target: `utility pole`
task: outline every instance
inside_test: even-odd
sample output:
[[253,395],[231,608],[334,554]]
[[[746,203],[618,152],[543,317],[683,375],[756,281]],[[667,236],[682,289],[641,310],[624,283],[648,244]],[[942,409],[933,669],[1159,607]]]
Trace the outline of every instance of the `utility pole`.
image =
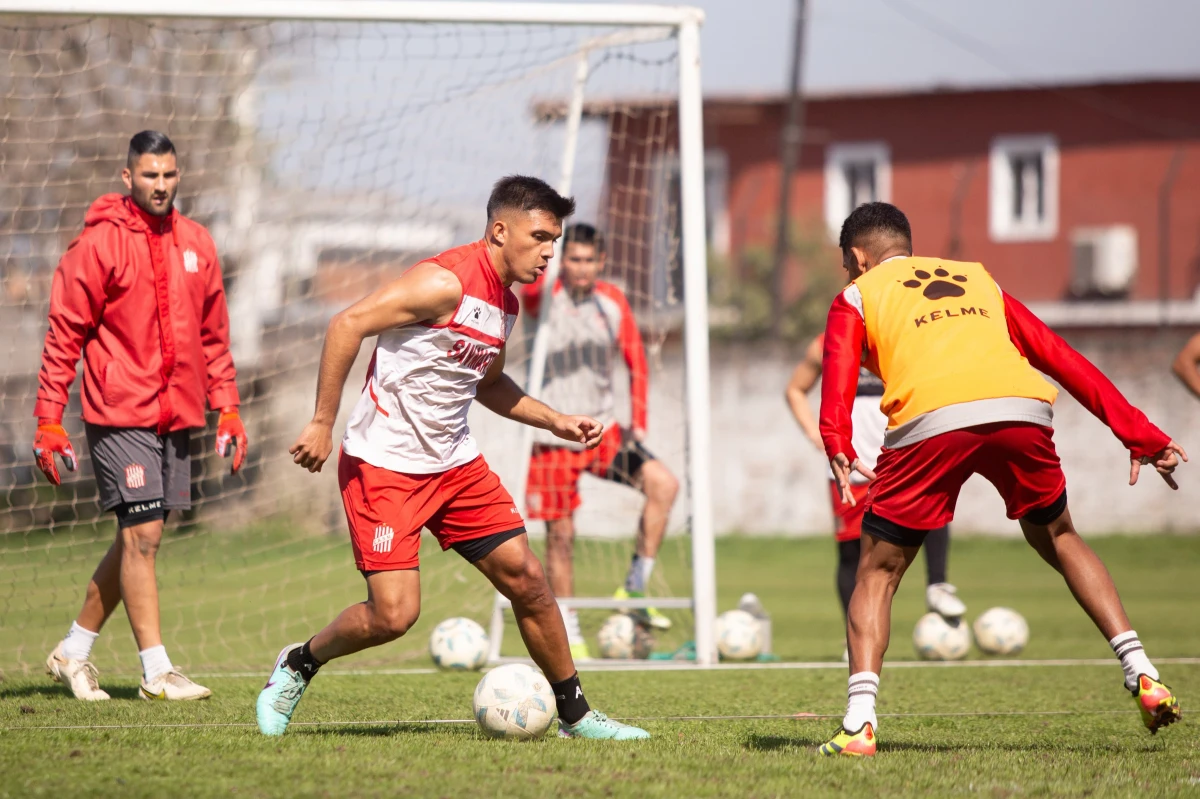
[[790,201],[790,186],[800,155],[804,122],[804,104],[801,89],[802,62],[806,11],[806,0],[796,0],[794,37],[792,51],[789,101],[786,120],[781,137],[781,176],[777,234],[772,275],[772,313],[771,330],[777,336],[781,333],[785,304],[784,292],[786,268],[789,253]]

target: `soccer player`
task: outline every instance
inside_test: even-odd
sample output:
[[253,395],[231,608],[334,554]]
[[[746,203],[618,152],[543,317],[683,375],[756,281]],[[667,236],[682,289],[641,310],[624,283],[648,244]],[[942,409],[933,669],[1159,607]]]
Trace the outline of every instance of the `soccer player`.
[[[828,474],[835,524],[835,537],[838,553],[836,583],[844,614],[848,608],[861,551],[861,524],[869,483],[861,474],[851,474],[851,488],[857,504],[844,504],[841,500],[841,492],[831,469]],[[851,412],[853,421],[853,444],[861,461],[869,468],[874,468],[883,444],[887,418],[878,407],[885,390],[882,381],[865,369],[861,369]],[[946,581],[949,543],[949,527],[943,526],[928,533],[925,542],[927,579],[926,600],[928,610],[949,619],[961,618],[967,606],[956,596],[956,587]],[[806,349],[804,360],[797,365],[786,390],[786,398],[796,420],[806,437],[823,452],[819,429],[808,403],[808,395],[821,375],[824,334],[815,337]]]
[[1177,355],[1172,367],[1174,373],[1189,391],[1200,400],[1200,332],[1189,339]]
[[[857,207],[841,227],[840,246],[851,283],[835,300],[827,318],[819,431],[845,503],[857,503],[849,477],[854,471],[874,481],[865,501],[863,551],[848,612],[850,670],[847,711],[838,734],[820,748],[821,754],[874,755],[878,728],[875,706],[883,657],[888,644],[892,596],[929,531],[949,523],[962,483],[975,472],[994,484],[1033,550],[1064,577],[1070,591],[1112,646],[1146,727],[1153,733],[1180,718],[1179,703],[1148,658],[1127,617],[1108,570],[1075,530],[1067,504],[1066,482],[1052,440],[1052,406],[1058,391],[1037,372],[1048,374],[1111,429],[1131,455],[1130,485],[1136,483],[1142,465],[1153,465],[1172,489],[1177,489],[1172,473],[1186,453],[1123,397],[1113,383],[999,286],[981,264],[913,256],[910,224],[904,214],[891,204],[876,202]],[[853,444],[853,399],[862,365],[885,383],[881,405],[889,420],[882,452],[874,471],[863,462]]]
[[331,319],[320,364],[315,415],[290,450],[297,465],[318,472],[332,451],[332,430],[344,384],[364,337],[379,335],[366,384],[347,424],[339,458],[338,475],[356,563],[367,584],[367,601],[351,606],[308,641],[284,647],[257,702],[257,721],[264,735],[282,735],[309,682],[327,661],[397,639],[417,620],[420,604],[418,557],[421,528],[428,527],[445,550],[451,548],[477,568],[511,602],[525,646],[554,688],[562,736],[624,740],[650,737],[644,730],[618,723],[589,707],[572,660],[562,618],[541,566],[530,549],[522,519],[512,499],[483,458],[466,422],[473,398],[501,416],[553,432],[558,437],[595,448],[603,438],[604,426],[590,417],[565,415],[526,395],[503,371],[506,341],[516,321],[518,302],[510,287],[514,282],[531,283],[544,271],[574,203],[537,178],[511,175],[496,182],[487,204],[487,224],[483,239],[430,258]]
[[210,691],[183,676],[173,665],[162,642],[154,562],[169,510],[190,508],[190,429],[205,426],[205,404],[220,411],[216,449],[224,457],[232,451],[235,474],[245,459],[248,439],[238,413],[239,398],[229,343],[229,322],[217,250],[206,228],[180,214],[173,205],[181,177],[174,146],[162,132],[142,131],[131,138],[122,177],[130,195],[106,194],[95,201],[87,213],[83,232],[72,242],[55,271],[35,411],[39,423],[33,447],[38,466],[55,486],[61,484],[54,455],[72,472],[76,467],[74,450],[61,422],[78,359],[83,358],[82,414],[103,510],[116,512],[117,536],[87,585],[83,607],[63,641],[49,655],[45,665],[52,678],[67,685],[79,700],[107,700],[89,653],[106,620],[123,600],[144,668],[138,696],[144,699],[188,700],[208,698]]
[[[545,432],[538,435],[531,459],[527,484],[527,510],[529,517],[547,522],[546,569],[556,597],[574,596],[573,563],[574,513],[580,504],[578,481],[584,472],[637,489],[646,497],[631,563],[623,586],[614,595],[617,599],[643,598],[679,487],[676,477],[643,446],[647,428],[647,368],[643,342],[625,294],[614,284],[598,279],[606,264],[605,237],[590,224],[578,223],[565,230],[561,276],[553,289],[548,318],[550,346],[541,397],[551,406],[572,406],[604,422],[607,431],[596,449],[559,441]],[[632,426],[626,430],[617,425],[614,414],[613,369],[619,352],[630,372]],[[581,659],[590,657],[575,611],[563,611],[573,656]],[[652,607],[638,614],[644,624],[667,630],[672,622]],[[536,314],[540,303],[541,280],[524,288],[527,310]]]

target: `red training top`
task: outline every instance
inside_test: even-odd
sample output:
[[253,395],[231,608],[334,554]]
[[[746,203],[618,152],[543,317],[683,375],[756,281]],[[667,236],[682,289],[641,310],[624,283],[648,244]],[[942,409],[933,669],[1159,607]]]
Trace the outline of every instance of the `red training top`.
[[88,423],[125,428],[155,428],[158,433],[205,426],[205,399],[213,409],[239,404],[235,370],[229,347],[228,313],[216,248],[206,228],[174,211],[162,219],[145,213],[129,197],[108,193],[95,201],[86,215],[84,231],[70,244],[54,275],[35,413],[39,418],[61,419],[81,353],[84,361],[82,393],[83,417]]

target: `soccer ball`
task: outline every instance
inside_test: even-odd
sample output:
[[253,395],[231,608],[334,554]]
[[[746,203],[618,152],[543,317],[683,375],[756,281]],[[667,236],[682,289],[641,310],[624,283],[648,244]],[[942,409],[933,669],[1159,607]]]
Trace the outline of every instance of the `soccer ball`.
[[1029,630],[1025,619],[1017,612],[1009,608],[995,607],[986,611],[975,620],[973,628],[976,643],[980,650],[987,654],[996,655],[1013,655],[1022,651],[1028,642]]
[[743,610],[736,609],[727,611],[719,615],[716,621],[717,648],[722,658],[733,660],[747,660],[759,656],[762,646],[761,627],[759,621],[749,613]]
[[528,665],[520,664],[508,664],[492,670],[484,675],[476,687],[473,698],[474,716],[482,731],[489,737],[523,740],[540,738],[550,727],[557,715],[555,697],[546,677]]
[[607,659],[646,659],[653,648],[655,642],[653,637],[647,629],[628,614],[614,614],[607,619],[600,629],[598,636],[600,656]]
[[926,660],[959,660],[965,657],[968,652],[971,638],[968,626],[960,619],[949,622],[937,613],[926,613],[918,622],[913,633],[913,643],[919,657]]
[[431,635],[429,645],[430,654],[435,664],[440,668],[454,670],[476,670],[483,666],[488,657],[489,643],[484,629],[476,622],[467,618],[455,617],[444,621],[437,625]]

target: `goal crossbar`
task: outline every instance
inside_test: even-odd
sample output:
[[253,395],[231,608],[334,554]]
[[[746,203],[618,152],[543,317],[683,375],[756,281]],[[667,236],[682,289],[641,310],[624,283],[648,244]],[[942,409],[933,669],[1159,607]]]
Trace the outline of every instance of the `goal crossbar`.
[[401,21],[446,23],[459,22],[513,24],[607,25],[622,26],[703,24],[703,10],[686,6],[583,3],[577,4],[458,2],[423,2],[416,0],[342,0],[332,3],[327,0],[292,0],[284,5],[277,0],[180,0],[167,4],[151,0],[3,0],[0,4],[0,13],[89,16],[204,17],[235,19],[286,19],[325,21]]

